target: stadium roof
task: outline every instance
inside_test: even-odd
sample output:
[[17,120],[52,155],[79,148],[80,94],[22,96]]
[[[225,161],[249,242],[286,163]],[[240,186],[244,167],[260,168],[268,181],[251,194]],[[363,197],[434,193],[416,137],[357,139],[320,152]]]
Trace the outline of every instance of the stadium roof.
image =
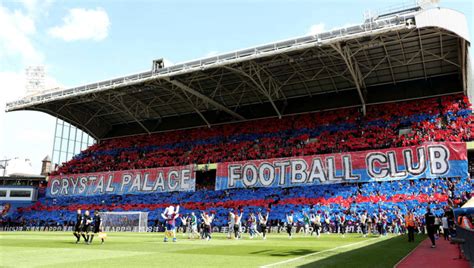
[[318,34],[305,36],[192,61],[74,88],[44,92],[7,104],[6,111],[31,110],[42,111],[69,122],[98,139],[215,124],[343,107],[358,106],[365,112],[365,106],[377,103],[467,91],[468,81],[467,73],[469,40],[466,18],[459,12],[447,9],[414,7],[369,18],[361,24]]

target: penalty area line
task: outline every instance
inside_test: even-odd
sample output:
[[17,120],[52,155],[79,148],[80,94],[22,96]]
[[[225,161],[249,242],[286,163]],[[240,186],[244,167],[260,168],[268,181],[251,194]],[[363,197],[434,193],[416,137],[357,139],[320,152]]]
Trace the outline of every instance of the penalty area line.
[[325,250],[312,253],[297,257],[282,261],[274,263],[261,266],[260,267],[260,268],[264,268],[271,267],[288,263],[296,261],[302,259],[312,256],[332,251],[357,245],[365,243],[369,241],[375,243],[381,241],[378,239],[366,239],[366,240],[340,246],[334,248],[330,248]]

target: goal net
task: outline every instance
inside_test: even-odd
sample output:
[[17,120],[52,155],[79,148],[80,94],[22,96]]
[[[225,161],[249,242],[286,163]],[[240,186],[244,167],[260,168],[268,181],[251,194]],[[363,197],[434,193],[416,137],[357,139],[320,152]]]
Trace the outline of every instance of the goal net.
[[101,212],[100,214],[102,221],[102,228],[104,232],[147,232],[148,224],[148,212],[130,211],[124,212]]

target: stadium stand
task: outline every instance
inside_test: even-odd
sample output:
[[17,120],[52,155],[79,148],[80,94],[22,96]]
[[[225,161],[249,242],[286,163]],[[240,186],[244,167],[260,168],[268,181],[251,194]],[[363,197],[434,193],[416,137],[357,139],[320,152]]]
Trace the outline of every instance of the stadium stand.
[[[175,220],[179,231],[195,232],[197,225],[203,239],[210,239],[209,231],[227,233],[229,238],[241,239],[240,232],[248,233],[251,240],[258,231],[274,233],[301,233],[305,236],[314,230],[331,233],[361,232],[344,239],[322,239],[320,243],[303,244],[299,236],[295,244],[278,242],[284,235],[272,235],[281,249],[275,250],[264,245],[260,251],[251,244],[237,243],[251,250],[228,253],[227,243],[217,243],[217,254],[208,254],[214,247],[205,245],[200,253],[189,242],[190,249],[180,249],[181,254],[192,252],[202,265],[213,266],[244,265],[241,260],[262,256],[266,261],[275,258],[277,262],[259,267],[286,266],[321,266],[336,259],[347,261],[340,266],[387,266],[412,250],[410,254],[393,267],[458,267],[452,257],[458,252],[457,247],[438,238],[438,250],[433,250],[438,233],[443,233],[445,239],[458,244],[473,266],[472,254],[465,253],[474,247],[471,228],[461,229],[472,224],[474,214],[458,217],[459,207],[471,200],[474,193],[474,117],[471,106],[474,101],[470,55],[469,31],[466,17],[458,11],[439,7],[436,1],[417,1],[417,6],[377,13],[366,12],[363,23],[166,66],[162,59],[155,59],[151,70],[70,88],[39,92],[6,104],[6,112],[26,110],[43,112],[57,118],[55,138],[61,141],[52,147],[62,161],[37,188],[38,197],[21,203],[7,191],[0,192],[0,231],[73,231],[78,241],[89,231],[89,212],[101,214],[102,220],[96,217],[94,231],[103,237],[109,233],[114,249],[121,243],[127,249],[142,236],[124,235],[126,243],[115,232],[165,232],[163,241],[176,240]],[[175,253],[168,250],[137,256],[127,255],[125,251],[107,255],[99,249],[97,257],[103,265],[121,265],[138,266],[157,262],[147,257],[176,260]],[[37,236],[29,246],[10,235],[12,264],[23,247],[28,250],[42,246]],[[78,154],[76,150],[78,130],[86,134],[98,142]],[[148,248],[160,234],[151,234],[141,246]],[[56,244],[75,254],[61,238]],[[48,237],[44,244],[47,251],[55,246]],[[365,239],[388,234],[395,239]],[[410,260],[410,256],[427,261],[421,264]],[[428,234],[429,240],[423,235],[412,238],[414,228],[416,233]],[[37,266],[37,258],[32,254],[29,261]],[[254,214],[269,211],[269,218]],[[374,257],[376,262],[368,263],[365,256]],[[414,242],[421,239],[426,239],[418,247]],[[220,258],[227,263],[218,265]]]
[[[473,141],[473,115],[467,96],[472,100],[468,68],[469,42],[466,20],[454,11],[440,8],[426,9],[419,6],[366,18],[362,24],[206,58],[77,87],[30,96],[7,104],[6,111],[33,110],[48,113],[73,125],[100,141],[62,165],[49,178],[64,176],[67,181],[74,174],[179,166],[191,164],[220,164],[228,162],[404,147],[439,141],[464,142]],[[286,213],[293,210],[300,221],[303,209],[318,212],[333,225],[337,213],[345,214],[350,226],[357,225],[359,214],[367,210],[373,223],[400,229],[407,210],[414,210],[418,221],[422,222],[426,207],[430,205],[438,217],[448,207],[466,202],[472,194],[473,178],[438,178],[308,186],[287,188],[260,188],[213,190],[213,178],[210,171],[199,179],[196,174],[196,192],[170,192],[114,195],[70,196],[41,197],[31,206],[19,208],[0,224],[16,224],[24,226],[72,225],[76,208],[115,211],[149,211],[149,227],[162,225],[159,215],[166,206],[180,204],[182,213],[212,211],[216,213],[215,225],[221,227],[227,224],[227,214],[230,209],[244,210],[246,216],[251,211],[270,209],[270,225],[282,227]],[[446,24],[440,17],[460,23]]]
[[[270,119],[218,126],[210,129],[202,128],[111,139],[92,146],[61,167],[55,174],[145,168],[196,163],[209,163],[336,152],[395,147],[419,144],[429,141],[472,141],[473,118],[469,101],[462,95],[452,95],[400,103],[373,105],[368,108],[368,115],[364,118],[357,109],[346,109],[291,116],[283,119]],[[301,222],[303,209],[321,213],[323,219],[330,218],[330,223],[325,229],[333,228],[336,213],[345,214],[350,226],[358,227],[358,214],[367,211],[374,222],[382,222],[385,230],[400,230],[403,215],[409,210],[414,210],[418,220],[422,223],[426,206],[430,203],[436,215],[441,216],[446,207],[462,203],[470,198],[473,185],[471,178],[438,178],[400,181],[325,185],[288,188],[263,188],[216,191],[204,189],[193,192],[184,192],[132,195],[102,195],[87,197],[42,197],[30,207],[19,208],[12,217],[27,226],[64,225],[72,224],[75,210],[79,208],[94,210],[117,211],[137,210],[149,212],[149,226],[160,226],[159,213],[170,204],[182,204],[182,213],[199,212],[204,210],[216,212],[215,225],[221,227],[227,224],[228,209],[243,209],[246,212],[270,209],[270,225],[283,227],[286,212],[294,211]],[[399,134],[404,129],[410,131]]]
[[[429,141],[471,141],[474,130],[473,117],[468,99],[463,95],[456,95],[412,101],[368,106],[368,117],[363,117],[358,109],[353,108],[291,116],[280,119],[267,119],[235,124],[222,125],[211,128],[201,128],[111,139],[92,146],[63,165],[51,175],[173,166],[192,164],[200,164],[296,156],[416,145]],[[401,129],[410,129],[409,133],[400,136]]]

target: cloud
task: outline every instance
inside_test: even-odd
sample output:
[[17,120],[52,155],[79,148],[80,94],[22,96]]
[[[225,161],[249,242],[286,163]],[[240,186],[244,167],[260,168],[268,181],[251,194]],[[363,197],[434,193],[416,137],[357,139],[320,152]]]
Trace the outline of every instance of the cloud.
[[0,72],[0,81],[2,81],[2,88],[7,89],[1,91],[2,100],[0,103],[0,107],[2,113],[6,101],[7,102],[12,101],[21,97],[25,95],[25,77],[24,73],[7,71],[5,72]]
[[31,40],[32,36],[36,33],[35,23],[33,17],[18,10],[10,10],[4,7],[0,3],[0,61],[4,61],[8,62],[7,59],[19,57],[24,64],[34,64],[41,63],[44,59],[43,54],[35,48]]
[[[0,92],[1,99],[0,102],[0,130],[8,129],[5,127],[5,119],[6,115],[4,111],[5,111],[5,103],[17,99],[25,93],[25,81],[23,73],[12,72],[8,71],[9,72],[0,72],[0,80],[3,84],[2,89]],[[3,135],[4,136],[8,136],[4,131],[0,131],[0,145],[4,139]],[[3,154],[4,146],[1,146],[2,150]]]
[[11,158],[17,157],[31,159],[34,173],[39,174],[41,165],[41,161],[47,154],[51,155],[54,134],[55,118],[44,113],[32,111],[18,111],[5,114],[0,119],[0,125],[1,129],[9,131],[3,131],[0,134],[0,158],[6,157]]
[[323,23],[317,23],[319,24],[315,24],[310,27],[307,33],[309,35],[315,35],[326,31],[325,28],[325,24]]
[[55,1],[53,0],[20,0],[18,1],[22,4],[26,11],[28,15],[33,17],[37,17],[40,15],[47,14],[47,11],[49,7]]
[[[29,65],[44,64],[45,59],[43,53],[37,49],[34,41],[39,31],[36,24],[47,12],[47,8],[52,0],[19,0],[20,5],[15,8],[8,8],[0,1],[0,80],[2,84],[0,88],[0,131],[0,158],[7,157],[12,158],[18,156],[31,159],[35,173],[39,173],[41,165],[41,159],[47,154],[51,153],[54,125],[54,118],[43,113],[28,111],[15,112],[6,114],[5,109],[6,102],[14,101],[24,96],[26,83],[24,67]],[[60,84],[54,79],[48,76],[44,79],[46,88],[56,87]]]
[[88,9],[75,8],[69,10],[68,14],[63,19],[63,25],[50,28],[47,32],[53,37],[67,41],[88,40],[101,41],[107,37],[110,26],[110,21],[107,13],[102,8]]

